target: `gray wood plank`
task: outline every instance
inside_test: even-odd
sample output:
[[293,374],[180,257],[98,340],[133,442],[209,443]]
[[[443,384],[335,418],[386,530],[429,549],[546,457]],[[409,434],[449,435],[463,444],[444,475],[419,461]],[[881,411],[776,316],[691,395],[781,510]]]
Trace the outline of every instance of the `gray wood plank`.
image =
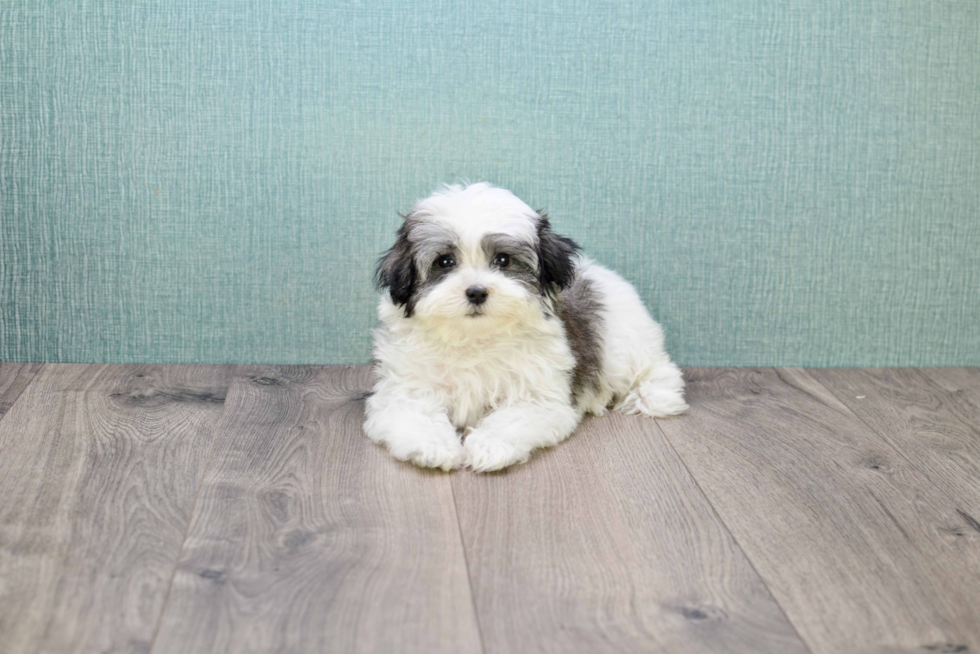
[[41,368],[43,364],[37,363],[16,363],[0,362],[0,421],[23,391]]
[[953,535],[949,527],[964,523],[951,500],[890,445],[860,421],[817,380],[802,370],[688,369],[690,412],[680,419],[657,422],[813,652],[975,651],[980,645],[980,586],[977,575],[977,541]]
[[473,652],[481,650],[449,480],[444,473],[423,470],[396,461],[362,435],[363,396],[371,381],[369,368],[339,367],[280,367],[243,369],[232,387],[226,411],[153,652],[177,654],[235,652]]
[[489,654],[512,652],[806,652],[805,646],[651,419],[614,414],[587,420],[572,438],[555,448],[537,453],[528,464],[496,474],[477,475],[464,471],[453,477],[457,507],[485,649]]
[[969,420],[973,422],[980,420],[980,367],[926,367],[917,369],[948,393],[963,399],[965,416]]
[[216,366],[119,366],[47,364],[0,423],[0,593],[0,649],[6,654],[50,652],[146,652],[161,614],[169,581],[175,567],[229,379],[228,369]]
[[963,423],[973,427],[975,431],[980,422],[980,367],[960,367],[958,368],[919,368],[918,370],[946,392],[949,401],[948,406]]
[[967,538],[976,538],[976,546],[980,549],[980,533],[968,528],[980,518],[980,412],[968,396],[976,389],[980,394],[980,375],[963,369],[936,369],[932,371],[907,368],[884,369],[816,369],[808,371],[928,478],[953,498],[966,523],[953,528]]

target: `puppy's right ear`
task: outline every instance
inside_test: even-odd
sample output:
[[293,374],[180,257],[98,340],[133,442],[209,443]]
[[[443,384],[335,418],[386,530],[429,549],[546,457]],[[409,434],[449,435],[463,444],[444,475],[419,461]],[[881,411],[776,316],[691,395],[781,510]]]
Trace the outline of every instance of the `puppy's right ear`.
[[398,229],[396,242],[379,260],[376,272],[375,279],[379,290],[387,289],[393,302],[397,305],[404,305],[406,317],[411,317],[414,306],[413,299],[417,279],[417,275],[408,238],[407,221]]

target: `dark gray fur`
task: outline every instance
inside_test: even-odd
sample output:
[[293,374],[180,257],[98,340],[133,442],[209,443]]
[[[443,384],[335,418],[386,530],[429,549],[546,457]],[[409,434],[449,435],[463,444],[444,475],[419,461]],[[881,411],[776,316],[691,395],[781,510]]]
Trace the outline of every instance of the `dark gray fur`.
[[404,221],[397,233],[396,243],[379,259],[376,275],[376,283],[379,289],[387,289],[393,302],[404,307],[406,317],[410,317],[419,298],[430,288],[439,282],[448,273],[433,264],[441,254],[457,255],[456,236],[444,228],[426,221],[425,217],[415,212],[403,216]]
[[600,331],[603,319],[601,313],[602,305],[591,281],[577,274],[570,285],[561,292],[558,301],[558,313],[564,325],[568,341],[576,362],[572,379],[572,387],[573,401],[577,403],[585,390],[598,390],[600,380],[602,345]]
[[547,214],[539,210],[537,218],[538,251],[540,283],[545,295],[553,296],[568,287],[572,282],[576,274],[575,254],[581,249],[575,242],[568,238],[554,233],[551,228],[550,222]]
[[511,260],[507,267],[500,269],[501,273],[521,283],[526,287],[533,290],[537,294],[543,294],[539,278],[538,267],[539,261],[535,244],[504,234],[488,234],[482,238],[481,246],[489,262],[493,262],[494,258],[499,254],[507,254]]

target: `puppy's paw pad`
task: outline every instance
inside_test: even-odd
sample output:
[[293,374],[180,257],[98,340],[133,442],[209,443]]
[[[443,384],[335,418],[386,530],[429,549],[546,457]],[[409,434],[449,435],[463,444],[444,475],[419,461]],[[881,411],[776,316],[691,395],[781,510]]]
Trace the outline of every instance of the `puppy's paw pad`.
[[477,472],[487,472],[500,470],[514,464],[526,461],[529,453],[522,451],[510,444],[499,439],[482,437],[478,434],[471,434],[467,439],[464,447],[466,464],[473,470]]
[[445,471],[456,469],[462,465],[464,458],[464,453],[461,444],[454,442],[427,442],[417,444],[403,457],[399,457],[421,467],[432,468],[439,468]]

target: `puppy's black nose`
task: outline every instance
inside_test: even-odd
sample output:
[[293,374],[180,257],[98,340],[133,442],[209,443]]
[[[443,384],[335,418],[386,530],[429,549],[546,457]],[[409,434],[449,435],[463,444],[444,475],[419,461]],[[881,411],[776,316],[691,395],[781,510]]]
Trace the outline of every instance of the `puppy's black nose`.
[[488,290],[484,287],[475,285],[468,288],[465,293],[470,303],[474,305],[482,305],[486,300],[488,296]]

